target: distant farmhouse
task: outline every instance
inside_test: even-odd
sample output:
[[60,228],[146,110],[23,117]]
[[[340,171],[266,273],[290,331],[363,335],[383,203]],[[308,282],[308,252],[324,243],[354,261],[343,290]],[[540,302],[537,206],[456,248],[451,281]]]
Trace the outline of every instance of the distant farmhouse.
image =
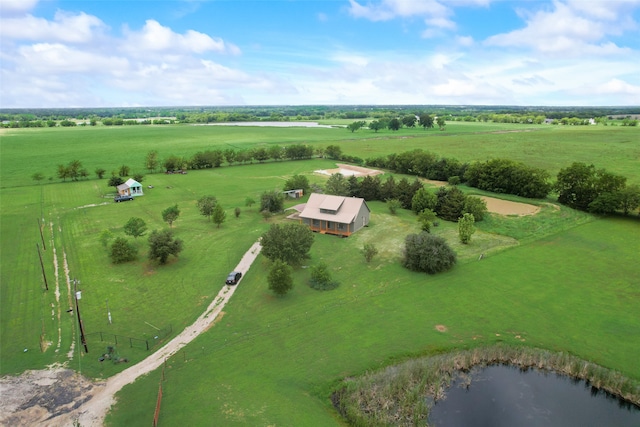
[[370,210],[363,198],[337,196],[312,193],[303,208],[301,205],[301,211],[298,216],[303,224],[307,225],[314,231],[324,234],[331,234],[346,237],[350,235],[369,224],[370,214]]
[[135,196],[140,196],[144,195],[143,192],[142,185],[136,181],[132,179],[128,179],[124,184],[117,186],[117,190],[119,195]]

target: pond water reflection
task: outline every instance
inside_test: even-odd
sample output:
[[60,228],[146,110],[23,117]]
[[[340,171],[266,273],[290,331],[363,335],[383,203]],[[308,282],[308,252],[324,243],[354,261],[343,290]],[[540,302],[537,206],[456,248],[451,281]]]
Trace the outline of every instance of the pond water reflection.
[[525,371],[509,366],[491,366],[472,371],[469,388],[460,384],[469,384],[468,380],[457,380],[447,392],[446,398],[432,406],[429,416],[429,425],[442,427],[465,426],[489,426],[493,427],[508,426],[531,427],[536,426],[597,426],[636,427],[640,426],[640,408],[620,400],[605,392],[594,389],[584,381],[574,380],[564,376],[532,369]]

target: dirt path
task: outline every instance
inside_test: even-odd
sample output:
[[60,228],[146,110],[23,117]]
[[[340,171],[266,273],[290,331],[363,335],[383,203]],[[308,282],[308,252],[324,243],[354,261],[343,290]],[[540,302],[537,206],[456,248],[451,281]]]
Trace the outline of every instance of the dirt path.
[[[76,421],[84,427],[101,427],[108,411],[115,402],[115,393],[141,376],[161,367],[165,360],[173,355],[202,333],[210,328],[241,282],[235,286],[224,286],[208,307],[195,322],[172,340],[144,360],[101,383],[94,384],[69,370],[59,368],[43,371],[29,371],[19,377],[12,377],[0,379],[0,388],[2,396],[0,410],[0,425],[17,425],[72,426]],[[235,269],[245,275],[261,250],[260,242],[256,242],[245,254]],[[69,399],[52,402],[50,396],[61,393],[62,386]],[[5,399],[9,395],[14,399]]]

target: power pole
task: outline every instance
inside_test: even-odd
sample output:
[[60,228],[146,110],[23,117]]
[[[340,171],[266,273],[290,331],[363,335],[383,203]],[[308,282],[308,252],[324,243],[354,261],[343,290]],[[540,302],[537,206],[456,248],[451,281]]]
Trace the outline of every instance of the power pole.
[[81,293],[77,289],[77,284],[80,282],[74,278],[73,280],[74,286],[74,290],[75,302],[77,317],[79,325],[81,342],[83,345],[86,353],[88,353],[88,348],[86,342],[83,325],[81,319],[80,311],[79,306],[78,300],[81,299]]

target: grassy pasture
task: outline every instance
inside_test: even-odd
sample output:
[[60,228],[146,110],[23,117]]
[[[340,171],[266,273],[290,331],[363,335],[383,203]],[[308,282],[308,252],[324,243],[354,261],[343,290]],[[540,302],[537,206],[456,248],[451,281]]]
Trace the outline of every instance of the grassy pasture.
[[[500,342],[565,351],[639,379],[640,365],[637,359],[639,326],[636,313],[640,285],[636,258],[640,245],[632,236],[639,224],[629,219],[594,222],[457,267],[449,273],[433,276],[407,272],[391,261],[394,255],[385,254],[368,266],[360,256],[352,257],[361,241],[317,235],[310,264],[321,259],[331,266],[333,275],[342,285],[334,291],[318,292],[306,286],[307,269],[296,270],[295,289],[285,299],[274,298],[266,289],[267,262],[256,263],[226,309],[223,318],[207,333],[171,360],[164,388],[162,420],[172,426],[184,421],[193,425],[340,425],[329,404],[331,389],[339,380],[419,355]],[[139,425],[154,410],[154,391],[160,376],[156,373],[124,389],[110,425]],[[390,244],[395,228],[374,217],[375,223],[358,237]],[[611,257],[597,256],[602,251],[615,252],[617,261],[612,265]],[[445,325],[447,332],[438,332],[435,325]],[[354,258],[348,265],[343,260]]]
[[157,150],[161,159],[173,155],[190,157],[197,152],[209,149],[245,149],[259,146],[296,144],[339,145],[344,153],[365,159],[419,148],[444,157],[452,157],[466,162],[501,157],[519,161],[548,170],[552,176],[575,161],[581,161],[627,177],[629,182],[640,184],[637,166],[640,161],[640,129],[631,127],[601,126],[566,127],[545,125],[529,126],[506,124],[453,122],[448,125],[446,131],[415,129],[402,129],[398,132],[358,130],[354,134],[343,128],[285,128],[218,126],[144,126],[28,129],[4,130],[1,135],[0,184],[1,188],[32,185],[31,175],[37,172],[43,173],[47,183],[50,177],[57,183],[56,166],[78,159],[93,177],[95,168],[105,168],[108,173],[124,164],[130,166],[132,173],[145,173],[144,162],[146,154],[151,150]]
[[[434,231],[447,237],[458,252],[460,264],[447,274],[432,276],[405,271],[397,262],[405,234],[418,230],[414,215],[406,211],[391,217],[383,203],[374,202],[371,226],[348,239],[317,235],[309,264],[324,260],[341,285],[337,290],[318,293],[305,285],[309,269],[295,270],[295,289],[284,299],[272,297],[264,280],[269,267],[261,256],[250,270],[218,324],[169,361],[161,421],[169,425],[335,425],[341,423],[327,401],[332,388],[341,379],[418,355],[503,341],[569,352],[640,379],[637,307],[640,287],[637,255],[640,251],[637,219],[603,219],[546,204],[536,217],[492,217],[480,224],[470,246],[456,244],[456,225],[444,222]],[[149,150],[158,149],[160,156],[188,154],[211,148],[247,148],[260,144],[306,143],[321,146],[339,143],[344,153],[366,157],[419,148],[464,160],[504,157],[522,160],[555,171],[581,158],[640,183],[638,129],[540,127],[534,132],[492,133],[497,129],[479,124],[451,123],[446,132],[415,130],[375,133],[328,129],[231,128],[186,126],[19,130],[2,134],[0,163],[1,243],[0,373],[15,373],[67,360],[74,340],[74,317],[65,312],[72,300],[64,279],[65,257],[71,276],[82,280],[82,315],[87,333],[98,330],[152,340],[157,330],[171,323],[174,333],[195,319],[218,291],[226,274],[268,226],[255,208],[244,208],[244,199],[281,186],[286,178],[296,173],[308,174],[312,181],[324,181],[311,171],[333,167],[334,162],[319,160],[225,167],[181,175],[150,174],[144,179],[145,196],[129,203],[115,204],[103,194],[112,190],[101,180],[35,185],[29,176],[36,171],[54,176],[56,165],[78,158],[91,173],[97,166],[110,170],[127,163],[135,172]],[[143,217],[151,230],[165,227],[159,212],[176,202],[183,211],[173,230],[186,244],[179,260],[161,268],[146,262],[146,237],[139,239],[140,261],[113,267],[97,238],[104,228],[121,237],[123,224],[132,216]],[[123,390],[109,421],[111,425],[145,425],[153,412],[160,373],[153,373]],[[98,363],[97,355],[106,344],[89,340],[90,353],[78,360],[77,351],[69,366],[91,377],[107,377],[127,366]],[[227,221],[218,229],[197,213],[194,200],[205,194],[214,194],[227,211]],[[47,249],[43,254],[50,290],[44,293],[35,245],[39,240],[37,218],[44,218]],[[382,252],[368,266],[359,251],[367,240],[378,245]],[[120,345],[120,353],[135,362],[149,353]],[[42,331],[50,346],[42,354],[39,339]],[[55,299],[55,266],[58,270],[60,299]],[[520,126],[502,124],[501,130],[523,130]],[[106,299],[115,323],[107,323]],[[232,216],[236,205],[243,209],[239,220]],[[434,330],[439,323],[447,327],[445,334]],[[480,252],[489,256],[477,262]]]

